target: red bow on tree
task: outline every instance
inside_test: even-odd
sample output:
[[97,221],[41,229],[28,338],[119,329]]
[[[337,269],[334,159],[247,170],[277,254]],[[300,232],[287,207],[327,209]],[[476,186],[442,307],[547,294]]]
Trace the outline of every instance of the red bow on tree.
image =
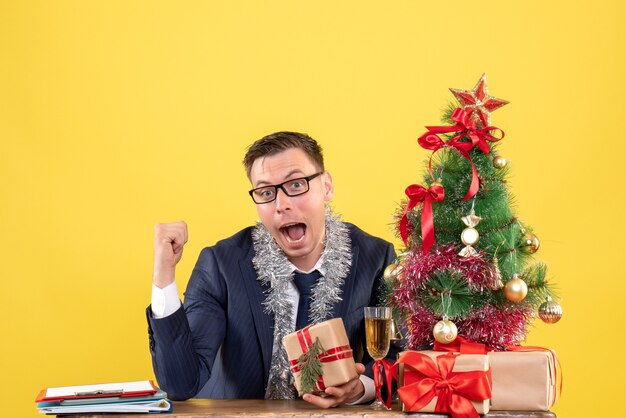
[[[470,118],[470,114],[461,108],[456,108],[452,114],[450,119],[457,123],[452,126],[427,126],[428,131],[418,138],[418,143],[425,149],[433,150],[433,154],[438,150],[444,147],[449,147],[454,149],[471,162],[472,170],[472,179],[469,190],[463,200],[468,200],[478,192],[479,185],[477,171],[472,159],[469,154],[470,150],[477,146],[483,153],[487,154],[491,151],[488,142],[494,142],[498,141],[504,137],[504,132],[498,128],[493,126],[488,126],[478,129],[476,127],[476,122]],[[453,133],[457,133],[454,137],[445,143],[438,135],[444,133]],[[429,163],[429,170],[432,178],[434,179],[432,171],[432,154]],[[472,142],[459,142],[464,137],[468,137]],[[501,135],[497,137],[491,134],[491,131],[498,131]]]
[[432,210],[432,201],[439,202],[443,200],[445,195],[443,186],[439,183],[434,183],[427,189],[422,186],[414,184],[407,187],[405,192],[409,200],[402,216],[399,227],[401,236],[406,246],[409,232],[408,212],[420,203],[424,201],[424,206],[422,210],[421,221],[421,225],[423,248],[423,253],[426,255],[434,243],[434,224]]

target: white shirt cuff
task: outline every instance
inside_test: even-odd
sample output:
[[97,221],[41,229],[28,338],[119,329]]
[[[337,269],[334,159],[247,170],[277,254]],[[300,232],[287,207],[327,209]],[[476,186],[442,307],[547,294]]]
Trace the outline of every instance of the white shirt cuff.
[[375,387],[373,379],[369,377],[364,375],[360,375],[359,377],[364,386],[364,393],[361,398],[355,401],[350,403],[346,403],[346,405],[354,405],[366,403],[373,401],[375,396]]
[[177,287],[175,282],[173,282],[162,289],[153,284],[152,287],[151,309],[153,318],[158,319],[164,318],[176,312],[181,306],[180,298],[179,297]]

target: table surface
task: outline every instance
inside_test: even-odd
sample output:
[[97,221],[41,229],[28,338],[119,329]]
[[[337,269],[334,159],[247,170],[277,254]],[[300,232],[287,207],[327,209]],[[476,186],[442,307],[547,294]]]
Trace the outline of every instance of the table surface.
[[[448,418],[446,414],[403,413],[397,405],[390,411],[378,411],[369,409],[368,405],[344,406],[328,409],[321,409],[302,400],[253,400],[231,399],[222,400],[210,399],[194,399],[182,402],[173,402],[173,413],[164,415],[156,414],[106,414],[78,415],[83,417],[118,418],[122,417],[131,418],[149,417],[154,418],[161,416],[170,418],[175,417],[197,418],[216,417],[241,418],[264,418],[272,416],[300,418],[355,418],[376,416],[382,418],[405,418],[409,415],[413,418]],[[556,418],[556,415],[550,412],[498,411],[491,411],[483,418]]]

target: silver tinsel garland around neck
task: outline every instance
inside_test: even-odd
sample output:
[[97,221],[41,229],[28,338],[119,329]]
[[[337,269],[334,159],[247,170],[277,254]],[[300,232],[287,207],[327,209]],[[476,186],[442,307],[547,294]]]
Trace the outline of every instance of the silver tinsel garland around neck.
[[[263,303],[265,312],[274,316],[273,352],[268,383],[265,399],[294,399],[296,394],[288,358],[282,343],[283,337],[295,331],[293,321],[295,314],[293,305],[287,296],[288,283],[293,279],[292,267],[287,258],[263,224],[258,222],[252,233],[252,237],[255,254],[253,264],[257,274],[257,279],[264,285],[270,285]],[[312,290],[311,302],[309,308],[309,317],[313,324],[329,319],[335,304],[341,301],[341,288],[350,270],[352,259],[351,243],[347,226],[327,207],[325,221],[326,225],[324,249],[320,268],[324,273]]]

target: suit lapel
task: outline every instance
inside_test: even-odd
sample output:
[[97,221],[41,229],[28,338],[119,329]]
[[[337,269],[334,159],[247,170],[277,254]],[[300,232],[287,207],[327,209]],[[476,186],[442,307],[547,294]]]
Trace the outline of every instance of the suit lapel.
[[250,307],[253,317],[255,327],[263,358],[263,363],[265,383],[268,379],[273,347],[273,318],[263,311],[263,303],[265,299],[264,291],[268,290],[270,285],[264,286],[257,280],[257,276],[252,263],[252,259],[254,255],[253,249],[251,248],[245,259],[240,260],[239,263],[247,294]]
[[333,317],[339,317],[343,318],[349,313],[348,311],[350,303],[350,296],[352,292],[356,279],[356,272],[358,271],[357,267],[359,251],[359,247],[353,246],[352,249],[352,260],[351,265],[350,272],[344,281],[343,289],[342,294],[342,301],[335,305],[333,312]]

